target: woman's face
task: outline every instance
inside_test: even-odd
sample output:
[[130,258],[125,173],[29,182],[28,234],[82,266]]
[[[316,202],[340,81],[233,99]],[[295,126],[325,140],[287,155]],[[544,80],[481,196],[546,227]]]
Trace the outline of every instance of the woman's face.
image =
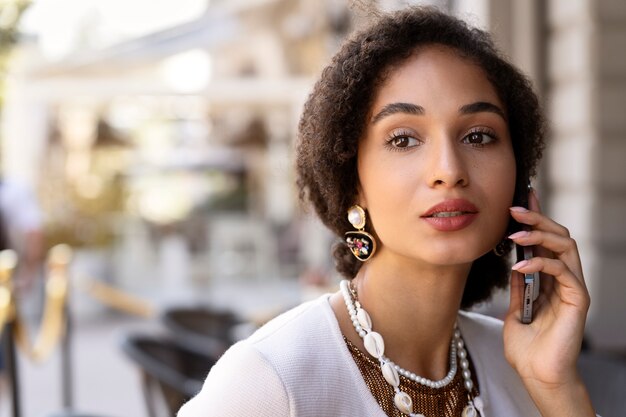
[[366,128],[358,149],[359,204],[368,209],[369,221],[379,240],[378,257],[403,257],[436,265],[467,264],[492,249],[502,238],[507,225],[514,192],[516,166],[504,106],[482,69],[448,47],[432,45],[421,49],[404,63],[392,70],[378,90],[366,121]]

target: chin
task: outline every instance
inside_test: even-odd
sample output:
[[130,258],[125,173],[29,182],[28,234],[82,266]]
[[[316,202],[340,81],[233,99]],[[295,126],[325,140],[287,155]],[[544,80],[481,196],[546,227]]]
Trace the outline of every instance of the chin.
[[427,263],[432,265],[443,266],[451,266],[465,265],[470,264],[481,256],[472,257],[474,256],[464,256],[460,255],[451,257],[449,253],[447,257],[446,255],[442,256],[422,257],[423,261]]
[[457,246],[455,245],[440,245],[443,247],[432,246],[427,250],[415,255],[416,257],[421,259],[425,262],[434,265],[449,266],[469,264],[473,262],[491,250],[491,247],[485,247],[483,242],[482,246],[466,244]]
[[402,245],[400,239],[378,240],[382,243],[379,247],[382,253],[389,251],[388,256],[403,258],[409,262],[435,266],[450,266],[470,264],[493,249],[500,240],[494,237],[499,235],[494,230],[488,230],[484,233],[472,233],[441,235],[429,238],[419,237],[412,240],[408,237],[409,244]]

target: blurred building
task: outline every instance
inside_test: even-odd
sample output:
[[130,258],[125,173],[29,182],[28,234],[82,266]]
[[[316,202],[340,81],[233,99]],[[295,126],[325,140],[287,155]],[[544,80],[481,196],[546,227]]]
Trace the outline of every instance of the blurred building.
[[[39,186],[45,203],[51,240],[69,242],[101,257],[112,270],[93,270],[95,275],[109,275],[129,287],[167,287],[171,290],[219,280],[296,277],[307,264],[325,263],[325,253],[313,261],[299,257],[301,226],[295,225],[297,194],[293,188],[292,143],[299,112],[315,74],[351,25],[346,4],[275,1],[213,1],[196,16],[157,31],[130,37],[98,49],[85,40],[60,58],[45,56],[44,39],[26,39],[16,56],[5,111],[3,160],[6,172]],[[77,28],[83,39],[98,29],[81,23]]]
[[[215,0],[203,3],[179,21],[139,34],[112,36],[98,14],[87,15],[74,30],[73,44],[53,59],[43,53],[43,37],[26,38],[15,58],[3,116],[3,165],[8,175],[18,176],[39,187],[47,207],[49,230],[53,239],[72,242],[108,266],[92,271],[129,287],[170,292],[177,288],[195,288],[223,281],[293,279],[307,270],[330,271],[329,246],[332,237],[299,209],[292,168],[292,147],[301,106],[316,76],[348,32],[367,19],[367,13],[350,7],[349,1],[263,0]],[[548,213],[567,226],[578,242],[593,300],[588,326],[590,343],[600,349],[626,350],[626,308],[620,299],[626,292],[626,219],[625,123],[626,93],[626,3],[615,0],[497,0],[429,1],[493,32],[500,47],[533,79],[552,121],[551,140],[538,186]],[[379,1],[383,8],[397,8],[412,1]],[[109,33],[102,41],[96,34]]]
[[545,211],[558,222],[566,226],[577,242],[581,255],[586,281],[592,296],[592,302],[587,325],[587,334],[590,344],[595,348],[623,353],[626,348],[626,308],[621,299],[626,292],[626,282],[623,278],[626,264],[626,170],[623,161],[626,155],[626,56],[623,52],[626,41],[626,3],[612,0],[535,0],[522,2],[512,0],[448,1],[447,6],[463,17],[467,12],[476,17],[477,23],[491,30],[499,46],[533,81],[546,109],[550,128],[548,145],[537,185]]

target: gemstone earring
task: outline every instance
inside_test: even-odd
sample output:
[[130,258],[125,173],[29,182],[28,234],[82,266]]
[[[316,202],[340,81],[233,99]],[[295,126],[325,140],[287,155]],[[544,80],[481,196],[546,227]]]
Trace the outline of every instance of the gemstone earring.
[[376,243],[374,237],[370,234],[364,231],[364,229],[366,222],[366,215],[364,209],[358,205],[354,205],[348,209],[348,220],[357,231],[350,231],[345,233],[345,240],[353,255],[359,260],[364,262],[372,257],[376,249]]

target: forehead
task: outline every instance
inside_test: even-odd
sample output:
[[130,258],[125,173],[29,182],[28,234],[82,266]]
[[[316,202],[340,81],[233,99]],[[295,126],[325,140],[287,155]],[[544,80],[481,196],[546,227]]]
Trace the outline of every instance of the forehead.
[[504,107],[495,88],[488,78],[483,68],[470,59],[462,56],[457,50],[441,45],[430,45],[419,49],[407,59],[396,66],[388,69],[386,76],[375,93],[371,113],[391,102],[403,102],[419,104],[425,108],[432,107],[439,109],[447,105],[457,108],[465,104],[480,101],[486,101]]

